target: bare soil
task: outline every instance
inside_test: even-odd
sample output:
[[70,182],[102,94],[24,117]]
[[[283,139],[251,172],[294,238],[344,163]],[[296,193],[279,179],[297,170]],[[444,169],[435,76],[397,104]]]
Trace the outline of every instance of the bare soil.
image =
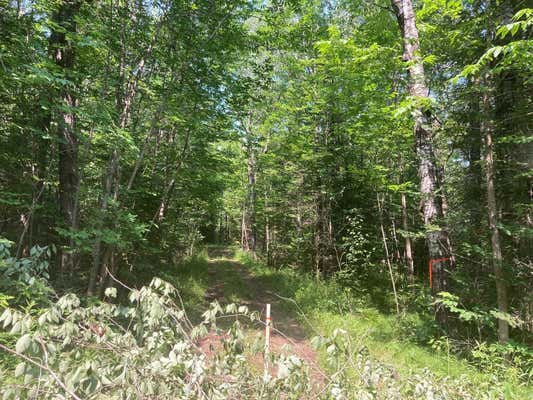
[[[255,336],[259,333],[264,334],[264,327],[266,304],[271,304],[272,328],[270,350],[275,354],[283,354],[285,348],[289,348],[291,353],[304,361],[310,367],[312,385],[315,393],[323,386],[324,378],[324,373],[318,365],[316,352],[311,345],[305,331],[301,326],[297,318],[284,307],[283,300],[278,297],[256,277],[248,271],[246,267],[238,261],[230,258],[231,254],[218,250],[210,252],[210,259],[208,272],[209,276],[209,287],[206,293],[206,300],[211,301],[217,300],[221,305],[230,303],[229,299],[235,299],[236,295],[229,287],[228,276],[240,279],[245,289],[240,291],[238,305],[246,305],[250,311],[260,312],[260,322],[249,326],[250,336]],[[211,332],[201,343],[201,347],[210,352],[219,347],[221,337]],[[264,361],[262,356],[255,356],[249,361],[260,370],[264,370]],[[271,369],[270,374],[275,375],[276,371]]]

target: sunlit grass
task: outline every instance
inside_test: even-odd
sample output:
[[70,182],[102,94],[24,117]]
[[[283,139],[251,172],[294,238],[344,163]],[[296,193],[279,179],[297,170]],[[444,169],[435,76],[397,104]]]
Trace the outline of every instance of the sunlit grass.
[[259,262],[254,261],[245,253],[237,252],[237,257],[248,267],[251,272],[276,294],[294,301],[286,301],[286,310],[298,315],[302,325],[311,337],[316,334],[328,336],[337,328],[342,328],[347,331],[356,346],[366,348],[374,359],[393,367],[400,376],[407,376],[425,368],[442,379],[451,378],[460,380],[497,398],[514,399],[533,399],[533,389],[518,380],[510,371],[505,380],[483,372],[445,349],[438,350],[425,343],[421,343],[417,333],[424,337],[429,335],[423,330],[429,330],[427,321],[432,316],[423,316],[416,313],[405,313],[400,316],[384,313],[370,304],[366,304],[354,293],[348,292],[333,281],[318,281],[309,275],[287,269],[279,270],[268,268]]
[[[312,276],[288,269],[276,270],[252,259],[246,254],[234,249],[230,251],[220,248],[215,251],[215,259],[209,259],[206,251],[175,266],[161,267],[160,276],[175,285],[180,291],[188,311],[197,317],[207,304],[206,293],[210,284],[220,284],[224,303],[242,303],[254,295],[244,281],[236,261],[240,262],[259,285],[275,295],[288,299],[282,302],[284,311],[298,318],[310,337],[317,334],[328,335],[336,328],[344,328],[357,348],[365,347],[373,358],[392,367],[400,376],[408,376],[426,368],[442,379],[450,378],[460,380],[486,392],[500,393],[503,399],[533,399],[533,391],[509,373],[504,381],[480,370],[442,348],[438,351],[416,336],[428,337],[427,319],[432,317],[413,313],[404,313],[401,317],[385,313],[343,288],[334,281],[317,280]],[[215,274],[209,277],[209,269]]]

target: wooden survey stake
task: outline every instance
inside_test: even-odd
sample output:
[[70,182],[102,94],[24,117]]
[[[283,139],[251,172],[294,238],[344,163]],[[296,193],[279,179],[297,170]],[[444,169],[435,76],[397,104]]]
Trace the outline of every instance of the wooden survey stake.
[[266,303],[266,313],[265,336],[265,343],[264,356],[265,364],[264,379],[267,380],[269,375],[268,373],[269,367],[269,359],[270,345],[271,323],[271,305]]

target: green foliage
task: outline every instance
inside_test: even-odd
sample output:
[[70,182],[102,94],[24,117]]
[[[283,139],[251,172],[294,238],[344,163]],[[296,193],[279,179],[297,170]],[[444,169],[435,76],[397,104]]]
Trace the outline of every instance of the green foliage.
[[[477,63],[468,65],[462,70],[460,76],[465,77],[478,75],[482,72],[491,67],[496,71],[521,66],[529,68],[526,60],[531,57],[533,50],[531,39],[515,38],[508,43],[491,47],[480,57]],[[526,33],[533,25],[533,9],[529,8],[523,8],[514,15],[511,22],[499,27],[496,34],[500,39],[504,40],[507,36],[514,37],[520,32]]]
[[0,237],[0,309],[6,308],[9,303],[12,306],[17,305],[29,310],[49,302],[48,295],[53,291],[49,284],[49,260],[55,247],[45,247],[35,246],[30,249],[28,257],[17,258],[12,256],[10,250],[12,243]]
[[478,307],[474,309],[467,309],[459,302],[459,297],[447,292],[440,292],[436,301],[436,304],[440,304],[456,315],[461,321],[468,322],[475,322],[480,330],[483,325],[488,325],[492,327],[497,319],[505,320],[511,327],[517,327],[524,323],[520,319],[513,315],[496,310],[483,310]]
[[[295,396],[305,392],[307,376],[302,362],[295,358],[274,358],[274,364],[279,366],[278,376],[265,383],[261,375],[253,375],[246,365],[246,358],[235,349],[242,348],[243,335],[238,320],[226,333],[220,355],[209,357],[195,344],[207,334],[209,328],[216,330],[215,321],[226,314],[238,314],[237,318],[254,320],[256,316],[248,311],[246,307],[227,306],[225,311],[215,302],[204,314],[204,322],[195,326],[191,325],[184,311],[175,302],[176,290],[169,284],[155,277],[149,286],[129,292],[129,306],[103,303],[84,308],[77,297],[69,294],[60,298],[55,305],[43,311],[38,320],[7,308],[0,318],[1,323],[19,337],[13,350],[19,355],[24,355],[6,386],[1,387],[5,398],[27,397],[39,393],[40,398],[53,398],[66,395],[82,397],[97,395],[99,399],[117,395],[137,395],[137,391],[161,398],[183,399],[195,398],[200,392],[211,398],[225,398],[244,391],[254,398],[254,393],[264,393],[274,397],[288,392]],[[221,378],[229,374],[233,376],[230,384]],[[25,386],[12,384],[25,381]]]
[[[386,313],[375,307],[381,305],[376,296],[368,296],[364,288],[347,288],[342,280],[316,280],[310,275],[284,269],[273,270],[254,260],[246,253],[238,253],[239,257],[253,273],[255,279],[260,279],[262,287],[272,288],[272,292],[284,298],[287,311],[300,316],[301,323],[313,335],[318,332],[326,336],[333,335],[335,330],[339,328],[346,330],[346,339],[357,354],[360,350],[369,366],[364,370],[370,373],[374,367],[405,377],[409,380],[423,369],[429,385],[437,384],[442,380],[459,382],[475,392],[474,398],[527,398],[530,366],[527,345],[516,349],[516,362],[502,361],[506,357],[503,351],[492,359],[492,368],[485,370],[480,351],[487,345],[448,337],[441,337],[430,307],[431,296],[425,291],[417,287],[416,300],[421,304],[412,311],[404,313],[398,317],[387,313],[394,306],[389,303]],[[490,311],[464,309],[455,295],[442,293],[439,301],[454,309],[454,315],[468,323],[480,326],[484,324],[494,325],[495,319]],[[361,385],[359,374],[346,374],[348,385]],[[325,364],[332,362],[331,371],[335,370],[335,363],[343,363],[338,359],[327,361],[328,353],[324,350]],[[407,291],[403,296],[414,296]],[[414,300],[404,300],[412,305]],[[513,345],[508,350],[512,355]]]
[[500,27],[497,32],[500,37],[504,39],[509,33],[511,36],[515,36],[519,31],[527,32],[527,29],[533,25],[533,8],[523,8],[515,14],[512,18],[513,22]]
[[[414,2],[428,97],[408,96],[407,70],[414,65],[402,62],[402,39],[388,1],[242,0],[144,2],[0,1],[0,231],[10,242],[0,239],[0,308],[12,306],[34,316],[48,303],[52,285],[59,294],[88,292],[110,297],[118,304],[127,301],[127,291],[115,286],[109,272],[131,287],[142,287],[159,275],[180,289],[185,305],[201,316],[207,284],[207,259],[201,252],[204,243],[237,244],[247,249],[253,232],[256,255],[275,271],[246,260],[259,279],[299,305],[286,306],[339,325],[346,316],[348,336],[368,335],[372,353],[390,345],[383,358],[401,359],[403,375],[416,358],[436,371],[440,368],[425,345],[430,342],[445,353],[447,363],[456,352],[489,370],[500,382],[507,368],[514,379],[528,381],[528,350],[517,345],[531,343],[531,162],[532,9],[511,0],[488,2],[425,0]],[[424,372],[394,387],[391,370],[372,359],[357,345],[349,368],[371,371],[350,383],[339,357],[349,348],[339,330],[333,335],[330,368],[336,370],[329,397],[469,397],[463,389],[447,389],[447,384]],[[78,370],[80,391],[106,397],[108,384],[94,374],[101,362],[114,380],[119,374],[110,365],[125,356],[128,340],[109,319],[139,335],[138,328],[156,336],[156,329],[110,311],[106,316],[120,355],[85,337],[75,338],[87,345],[77,358],[68,356],[69,371],[58,362],[60,352],[52,354],[63,379]],[[430,115],[433,154],[440,190],[434,194],[447,215],[436,224],[424,224],[419,211],[417,138],[413,137],[413,113]],[[496,311],[497,293],[488,267],[493,264],[487,213],[483,134],[493,129],[494,175],[499,231],[509,312]],[[427,286],[426,232],[446,228],[456,259],[448,292],[435,301]],[[299,397],[307,385],[299,361],[287,356],[282,371],[288,376],[269,388],[251,378],[269,396]],[[144,373],[131,372],[141,393],[164,390],[151,384],[147,368],[158,357],[149,351],[145,357],[134,355]],[[229,263],[221,265],[233,301],[247,289]],[[494,345],[497,319],[511,325],[511,349]],[[386,262],[390,262],[403,315],[399,320],[389,315],[394,308]],[[40,351],[36,336],[12,343],[13,335],[0,337],[12,349]],[[434,304],[449,310],[447,332],[440,332],[432,321]],[[33,376],[29,366],[12,366],[10,357],[6,365],[17,372],[17,385]],[[96,296],[91,307],[68,306],[88,318],[98,320]],[[189,367],[177,364],[161,369],[173,379]],[[406,238],[410,239],[414,263],[414,277],[409,269]],[[494,396],[507,397],[514,391],[497,386]],[[42,324],[61,325],[53,312]],[[230,355],[232,365],[242,363],[237,353]],[[72,262],[67,270],[59,268],[68,257]],[[376,207],[376,194],[383,195],[383,205]],[[169,338],[183,340],[170,328]],[[132,391],[131,380],[120,383]],[[51,258],[55,245],[61,254]]]
[[[261,348],[246,340],[241,323],[258,318],[245,307],[234,304],[223,306],[215,302],[202,315],[203,321],[196,325],[190,323],[186,314],[177,301],[178,292],[172,285],[156,278],[148,286],[129,291],[128,304],[99,303],[82,308],[79,298],[71,294],[66,295],[41,313],[38,318],[7,308],[0,317],[0,323],[18,338],[6,347],[18,353],[19,362],[4,371],[4,378],[0,387],[6,398],[26,397],[39,392],[42,399],[73,395],[83,398],[90,395],[102,398],[129,393],[134,397],[139,389],[158,398],[188,399],[197,397],[199,392],[212,399],[244,396],[248,398],[300,398],[310,391],[310,367],[295,355],[270,355],[277,372],[265,381],[262,373],[251,367],[247,357]],[[325,389],[319,397],[324,399],[365,398],[369,396],[380,399],[415,399],[432,395],[446,398],[497,399],[502,393],[499,388],[472,384],[466,376],[444,379],[426,370],[412,371],[408,374],[399,374],[395,368],[377,359],[361,342],[361,336],[353,336],[348,330],[334,329],[329,333],[313,338],[312,342],[323,356],[326,370],[324,378]],[[216,322],[229,317],[235,319],[221,337],[221,345],[208,351],[196,344],[214,336],[208,334],[209,330],[221,333]],[[381,322],[380,330],[389,329]],[[229,382],[222,377],[233,376]],[[527,356],[522,349],[521,358]],[[317,312],[324,317],[327,313]]]
[[343,313],[355,309],[357,303],[349,288],[344,288],[333,281],[321,281],[317,282],[310,279],[306,282],[300,284],[294,295],[294,299],[306,312],[312,310],[328,312]]
[[[347,219],[347,227],[345,230],[345,235],[342,240],[345,259],[345,262],[349,269],[361,270],[372,267],[373,258],[376,251],[376,243],[372,241],[372,238],[369,232],[365,231],[364,221],[361,215],[356,210],[352,210]],[[343,276],[345,275],[344,270],[339,273]]]
[[485,342],[478,343],[471,352],[472,359],[482,370],[500,377],[512,377],[518,381],[522,381],[531,384],[533,381],[533,353],[530,347],[512,341],[505,344],[493,343],[489,344]]

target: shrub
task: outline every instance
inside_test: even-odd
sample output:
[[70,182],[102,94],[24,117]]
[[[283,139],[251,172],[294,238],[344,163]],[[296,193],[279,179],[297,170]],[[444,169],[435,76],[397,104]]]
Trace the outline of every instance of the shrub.
[[[294,399],[310,398],[331,399],[495,399],[501,394],[488,387],[470,387],[467,381],[440,379],[425,370],[405,377],[399,376],[393,368],[372,359],[365,348],[355,344],[346,332],[336,328],[330,337],[317,337],[312,341],[325,356],[325,372],[319,383],[320,387],[312,392],[309,368],[304,361],[291,354],[271,355],[270,361],[275,367],[266,378],[246,356],[263,347],[247,344],[242,327],[244,322],[256,320],[257,316],[245,307],[231,304],[223,308],[215,301],[203,315],[204,321],[193,326],[180,304],[180,296],[172,285],[156,278],[148,286],[129,291],[128,304],[123,305],[104,302],[83,307],[75,294],[66,294],[37,316],[7,308],[0,317],[0,323],[15,339],[12,345],[0,343],[0,348],[18,358],[19,363],[0,372],[0,389],[4,399],[25,398],[54,399],[58,398],[89,399],[145,398],[156,399]],[[235,321],[223,333],[216,325],[220,316]],[[213,331],[218,335],[207,350],[201,340],[213,338]],[[116,289],[110,288],[105,291],[108,298],[116,296]]]
[[[18,338],[14,348],[1,344],[2,349],[21,358],[11,377],[1,376],[3,399],[36,397],[42,399],[69,398],[137,398],[180,399],[203,398],[217,399],[253,397],[260,392],[272,398],[288,394],[295,399],[307,391],[308,376],[303,363],[295,357],[274,357],[272,362],[277,365],[278,375],[264,381],[262,374],[254,374],[248,366],[242,353],[244,336],[240,327],[239,318],[256,318],[246,308],[229,305],[224,311],[216,302],[204,314],[204,321],[195,327],[190,323],[184,311],[175,302],[177,292],[171,285],[157,278],[147,287],[129,292],[129,306],[103,303],[82,307],[79,298],[73,294],[66,294],[37,317],[7,308],[0,317],[0,323]],[[236,321],[222,338],[221,353],[211,358],[199,345],[199,339],[206,335],[209,327],[216,329],[216,317],[225,313],[234,316]],[[107,289],[106,296],[116,296],[116,289]]]
[[531,384],[533,380],[533,353],[532,349],[524,345],[511,341],[506,344],[492,343],[491,345],[484,342],[477,344],[475,348],[471,351],[472,357],[475,363],[486,372],[496,375],[500,377],[512,378]]
[[29,308],[48,303],[48,298],[52,290],[48,283],[49,277],[49,260],[54,247],[47,247],[35,246],[30,249],[28,257],[18,258],[11,255],[11,248],[13,243],[0,237],[0,308],[6,307],[10,303]]

